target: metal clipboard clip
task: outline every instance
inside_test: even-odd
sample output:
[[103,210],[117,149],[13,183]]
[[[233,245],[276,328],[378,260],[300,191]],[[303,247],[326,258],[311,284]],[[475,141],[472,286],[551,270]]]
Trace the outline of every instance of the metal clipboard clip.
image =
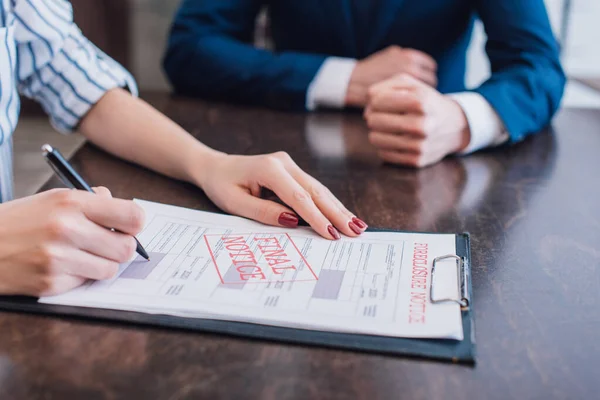
[[[468,261],[463,258],[456,255],[447,255],[445,256],[436,257],[433,261],[431,272],[430,301],[433,304],[452,302],[459,304],[464,309],[469,309],[470,300],[469,285],[470,273]],[[439,263],[447,260],[455,260],[457,272],[458,292],[459,298],[447,298],[435,299],[434,296],[435,271]]]

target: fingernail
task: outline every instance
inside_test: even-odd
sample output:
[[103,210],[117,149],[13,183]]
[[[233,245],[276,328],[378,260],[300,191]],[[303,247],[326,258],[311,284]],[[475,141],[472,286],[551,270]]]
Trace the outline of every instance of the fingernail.
[[358,235],[359,235],[363,232],[362,231],[354,222],[349,222],[348,225],[351,230]]
[[283,226],[290,228],[295,228],[299,225],[299,220],[297,216],[293,214],[286,212],[285,212],[281,214],[280,215],[278,219],[278,223]]
[[356,217],[353,217],[352,220],[353,223],[361,229],[363,230],[367,228],[368,228],[368,226],[365,222],[360,219]]
[[331,236],[336,240],[340,240],[341,238],[341,236],[337,229],[336,229],[331,225],[330,224],[327,228],[328,231]]

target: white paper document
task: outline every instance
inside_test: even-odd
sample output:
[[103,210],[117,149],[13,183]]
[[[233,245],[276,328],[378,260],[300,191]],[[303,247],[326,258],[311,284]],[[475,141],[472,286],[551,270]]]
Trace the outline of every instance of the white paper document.
[[[240,218],[136,200],[146,211],[146,227],[137,237],[150,255],[150,262],[137,255],[129,262],[121,265],[118,275],[109,281],[92,281],[63,295],[41,298],[42,303],[123,310],[197,318],[208,318],[305,329],[398,337],[463,339],[460,305],[454,303],[432,304],[429,298],[432,262],[435,257],[456,253],[455,235],[384,232],[367,232],[357,238],[344,238],[338,241],[325,240],[308,228],[289,229],[270,227]],[[435,297],[457,297],[457,269],[450,267],[436,269]]]

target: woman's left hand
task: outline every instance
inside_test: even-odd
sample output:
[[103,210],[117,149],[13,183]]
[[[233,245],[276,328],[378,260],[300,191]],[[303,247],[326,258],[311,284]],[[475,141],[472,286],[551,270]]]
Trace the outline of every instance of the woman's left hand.
[[[354,237],[362,233],[367,227],[365,223],[353,215],[326,187],[303,171],[285,151],[272,154],[252,156],[227,155],[220,153],[210,160],[210,169],[205,171],[197,182],[216,205],[226,212],[258,221],[270,225],[292,228],[298,225],[300,215],[317,233],[326,238],[335,240],[340,239],[340,232],[347,236]],[[275,193],[289,208],[278,203],[260,198],[261,188],[268,189]]]

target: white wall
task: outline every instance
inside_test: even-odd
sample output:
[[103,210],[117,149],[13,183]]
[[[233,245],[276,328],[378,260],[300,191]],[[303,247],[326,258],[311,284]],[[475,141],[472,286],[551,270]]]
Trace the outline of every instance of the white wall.
[[132,34],[133,48],[132,71],[138,81],[141,90],[164,90],[169,88],[167,81],[162,71],[162,57],[165,49],[170,23],[181,0],[133,0],[133,30]]
[[[580,77],[591,76],[600,76],[600,0],[572,0],[567,32],[567,41],[562,55],[563,63],[568,75]],[[479,21],[476,26],[468,56],[468,63],[467,86],[472,88],[489,76],[489,64],[484,52],[485,36],[482,25]],[[564,0],[545,0],[553,29],[558,38],[561,34]]]
[[[133,41],[134,56],[133,71],[143,89],[148,90],[167,89],[168,85],[162,72],[161,59],[165,48],[167,34],[170,22],[180,0],[134,0]],[[563,59],[567,71],[570,75],[585,76],[600,76],[600,0],[572,0],[572,11],[568,33],[568,40]],[[482,28],[478,24],[469,55],[467,84],[473,86],[489,75],[489,66],[483,50],[485,39]],[[545,0],[549,11],[551,21],[557,35],[560,31],[563,0]]]

